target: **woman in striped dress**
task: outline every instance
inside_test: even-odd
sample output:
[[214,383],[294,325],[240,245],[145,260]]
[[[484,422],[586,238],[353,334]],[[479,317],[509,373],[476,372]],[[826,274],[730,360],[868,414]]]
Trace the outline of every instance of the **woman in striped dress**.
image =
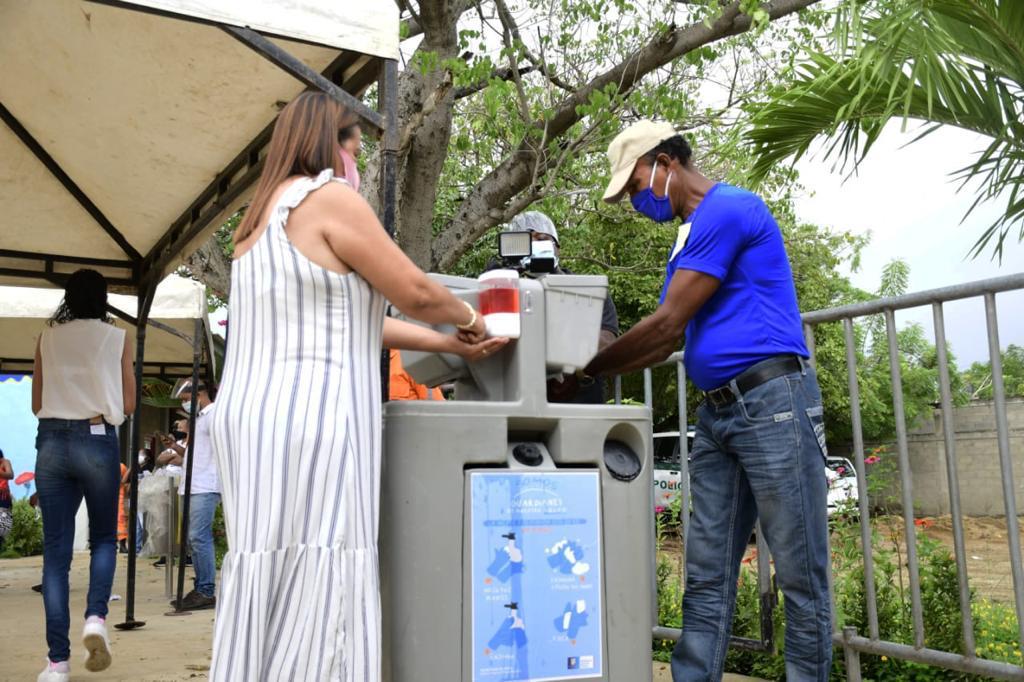
[[[283,109],[275,127],[262,175],[250,207],[236,233],[230,302],[230,339],[211,431],[220,476],[230,552],[225,559],[217,605],[211,680],[311,680],[376,681],[380,676],[380,618],[377,548],[381,438],[380,358],[383,343],[390,347],[457,352],[472,360],[496,350],[505,340],[485,339],[481,315],[427,277],[393,243],[366,202],[343,180],[338,133],[355,121],[338,103],[320,93],[306,92]],[[407,315],[432,324],[454,324],[462,331],[455,337],[384,317],[386,300]]]

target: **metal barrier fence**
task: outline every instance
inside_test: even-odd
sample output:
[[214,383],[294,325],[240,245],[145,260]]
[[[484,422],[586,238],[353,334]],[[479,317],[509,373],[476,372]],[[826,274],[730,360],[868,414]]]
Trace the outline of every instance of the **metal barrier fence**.
[[[860,526],[862,547],[872,547],[872,539],[853,320],[877,314],[884,315],[887,339],[896,433],[913,631],[913,645],[883,640],[880,635],[872,551],[864,551],[864,582],[868,628],[866,635],[849,626],[833,632],[834,644],[843,648],[849,681],[861,682],[860,653],[885,656],[942,668],[1009,680],[1024,680],[1024,667],[985,659],[976,656],[957,465],[952,396],[943,306],[947,302],[971,298],[984,298],[999,458],[1019,640],[1024,654],[1024,567],[1021,562],[1021,548],[998,330],[997,293],[1024,289],[1024,273],[1013,275],[805,313],[802,318],[812,364],[815,359],[814,327],[828,323],[842,323],[844,331]],[[925,306],[932,307],[944,433],[944,451],[952,521],[954,553],[958,576],[963,648],[959,653],[926,648],[913,505],[913,492],[903,399],[900,353],[897,344],[895,311]],[[733,638],[731,646],[764,651],[774,650],[771,613],[777,601],[763,540],[758,531],[758,585],[761,609],[761,641]],[[689,508],[686,378],[682,353],[676,353],[656,367],[676,366],[678,384],[680,497],[683,511]],[[653,407],[653,376],[651,368],[644,371],[644,403]],[[680,631],[654,623],[654,639],[678,639]],[[684,554],[688,537],[688,513],[681,514]],[[621,376],[615,379],[615,403],[622,403]]]

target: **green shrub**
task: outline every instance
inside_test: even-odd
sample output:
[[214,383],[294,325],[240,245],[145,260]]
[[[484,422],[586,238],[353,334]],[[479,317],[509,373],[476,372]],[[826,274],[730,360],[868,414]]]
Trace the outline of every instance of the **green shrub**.
[[218,505],[216,509],[212,529],[214,538],[215,554],[215,561],[217,569],[220,569],[225,555],[228,550],[228,546],[222,506]]
[[[959,586],[956,562],[947,547],[924,536],[917,538],[925,643],[929,648],[962,654],[962,617],[960,613]],[[894,548],[894,538],[883,539],[873,532],[874,577],[879,631],[882,639],[912,645],[914,637],[909,590],[905,589],[905,556]],[[869,635],[860,530],[857,523],[835,523],[832,534],[834,588],[838,627],[852,626],[863,636]],[[1014,606],[977,598],[971,593],[977,656],[1018,665],[1022,662]],[[886,657],[861,654],[860,659],[862,679],[883,682],[973,681],[986,678],[912,663]],[[767,654],[730,649],[726,661],[726,670],[771,680],[784,680],[784,605],[781,599],[772,616],[777,653]],[[733,628],[734,636],[760,638],[760,608],[756,572],[752,566],[742,565],[740,574]],[[658,598],[661,625],[680,628],[683,584],[671,561],[661,560],[658,569]],[[842,648],[835,648],[831,678],[837,682],[847,679]],[[655,659],[669,660],[671,643],[654,642]]]
[[19,557],[38,555],[43,552],[43,542],[42,521],[37,515],[35,510],[26,500],[19,500],[14,502],[12,510],[13,516],[13,525],[11,530],[4,540],[5,554],[12,553]]

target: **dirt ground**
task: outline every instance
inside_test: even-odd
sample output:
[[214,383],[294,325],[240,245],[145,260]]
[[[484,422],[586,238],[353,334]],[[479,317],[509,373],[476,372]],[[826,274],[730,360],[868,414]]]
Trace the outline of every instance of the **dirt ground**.
[[[1006,519],[998,517],[964,518],[964,532],[969,584],[976,591],[977,595],[1001,602],[1013,603],[1013,585]],[[917,518],[919,533],[941,542],[952,551],[954,546],[951,516]],[[873,521],[874,526],[884,537],[892,529],[896,531],[896,537],[903,541],[903,517],[884,517]],[[1024,546],[1024,528],[1020,534]],[[1024,527],[1024,518],[1019,523]]]
[[[964,518],[965,547],[967,558],[967,570],[970,584],[978,596],[984,597],[1000,602],[1013,603],[1013,587],[1010,556],[1007,539],[1007,525],[1004,518],[996,517]],[[953,551],[953,537],[951,516],[925,517],[917,519],[917,530],[919,534],[937,540]],[[904,522],[901,516],[881,516],[871,518],[873,528],[891,548],[897,543],[904,549]],[[661,556],[674,561],[678,561],[681,544],[676,537],[669,535],[662,543]],[[1024,547],[1024,518],[1021,518],[1021,543]],[[752,544],[748,549],[747,558],[755,552]]]
[[[163,568],[153,568],[151,560],[140,560],[138,564],[135,619],[147,622],[141,629],[123,632],[111,626],[124,620],[125,608],[123,600],[111,601],[108,621],[114,665],[103,673],[88,673],[82,664],[84,652],[79,639],[82,625],[88,579],[88,553],[75,553],[71,574],[71,679],[75,682],[104,682],[116,680],[139,682],[174,682],[207,678],[211,646],[213,611],[203,611],[181,616],[165,616],[171,610],[164,592],[165,581]],[[0,561],[0,640],[4,658],[0,664],[0,680],[32,681],[44,666],[47,652],[42,597],[29,588],[40,581],[42,557],[31,558]],[[126,562],[124,555],[120,555],[113,591],[115,595],[123,595],[125,590]],[[186,577],[186,590],[191,588],[191,568]]]
[[[213,611],[205,611],[183,616],[166,616],[171,609],[164,592],[164,571],[152,566],[151,560],[140,560],[138,567],[135,618],[147,624],[138,630],[124,632],[110,627],[114,665],[104,673],[87,673],[81,663],[84,653],[78,639],[82,623],[88,578],[88,553],[77,553],[72,565],[71,586],[72,636],[72,682],[130,681],[135,682],[172,682],[207,679],[212,637]],[[0,561],[0,639],[3,656],[0,662],[0,681],[32,681],[45,664],[46,648],[42,598],[30,588],[39,582],[42,557],[31,558]],[[113,593],[123,595],[125,587],[126,559],[120,555],[117,573]],[[124,601],[118,600],[111,603],[109,624],[124,622]],[[669,682],[672,678],[667,664],[654,663],[654,682]],[[726,675],[726,682],[742,682],[754,678]],[[190,583],[192,572],[188,570],[186,586]]]

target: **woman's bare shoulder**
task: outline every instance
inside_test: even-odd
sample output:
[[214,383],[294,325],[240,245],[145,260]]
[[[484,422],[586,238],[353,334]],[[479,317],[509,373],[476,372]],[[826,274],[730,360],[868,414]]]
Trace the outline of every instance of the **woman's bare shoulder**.
[[323,208],[336,208],[344,206],[354,206],[364,202],[351,186],[344,182],[338,181],[331,181],[310,193],[303,203],[311,206]]

